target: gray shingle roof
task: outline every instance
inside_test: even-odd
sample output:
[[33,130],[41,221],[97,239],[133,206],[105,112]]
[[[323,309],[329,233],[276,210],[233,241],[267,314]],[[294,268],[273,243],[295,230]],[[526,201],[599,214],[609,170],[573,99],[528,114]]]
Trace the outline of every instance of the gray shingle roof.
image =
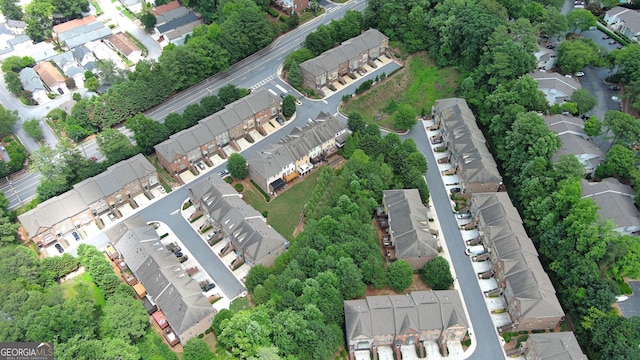
[[284,167],[309,154],[311,150],[336,137],[336,134],[343,132],[347,129],[347,125],[329,114],[321,111],[314,120],[309,122],[302,128],[298,127],[294,128],[291,132],[277,143],[270,146],[264,151],[254,153],[248,161],[248,165],[264,178],[268,179],[273,176],[280,173]]
[[369,339],[375,336],[398,335],[411,330],[418,332],[434,330],[439,331],[458,326],[468,327],[468,325],[464,311],[458,292],[454,290],[444,290],[442,291],[416,291],[406,295],[393,295],[369,296],[363,299],[344,301],[345,322],[346,336],[348,340]]
[[125,185],[156,171],[152,164],[142,155],[138,155],[113,165],[104,172],[74,185],[73,189],[65,193],[50,199],[40,204],[34,209],[18,217],[20,221],[26,229],[29,236],[34,236],[41,227],[48,228],[84,211],[94,202],[118,191]]
[[553,160],[557,161],[560,156],[567,155],[576,155],[580,161],[582,158],[590,160],[592,164],[595,168],[605,156],[605,152],[594,144],[592,141],[586,139],[582,136],[569,133],[558,135],[560,142],[560,146],[554,155]]
[[484,183],[503,182],[492,154],[488,150],[484,136],[478,127],[476,120],[465,99],[457,98],[435,100],[434,114],[441,119],[443,128],[447,138],[451,141],[452,149],[452,155],[457,163],[461,165],[461,171],[459,174],[467,184],[476,183]]
[[559,114],[549,117],[545,117],[544,119],[547,126],[551,131],[558,135],[569,132],[571,133],[580,134],[587,138],[587,136],[584,132],[584,126],[582,120],[576,117]]
[[567,96],[571,96],[575,90],[582,88],[580,84],[576,79],[564,76],[558,73],[554,72],[543,72],[537,71],[530,75],[538,82],[538,89],[551,89],[562,93]]
[[212,176],[190,188],[192,196],[203,201],[205,207],[204,211],[208,214],[223,228],[223,232],[229,237],[236,248],[242,249],[246,258],[258,263],[261,259],[283,247],[287,242],[285,238],[268,225],[262,215],[245,202],[235,190],[221,178],[217,176]]
[[582,351],[573,332],[556,332],[554,333],[537,333],[530,334],[528,340],[525,344],[525,354],[531,353],[535,359],[554,360],[588,360],[587,356]]
[[84,73],[85,69],[75,60],[71,51],[66,52],[55,56],[51,59],[63,72],[63,73],[69,77],[72,77],[80,73]]
[[606,178],[599,182],[589,182],[583,179],[582,182],[582,196],[593,199],[599,207],[598,212],[602,219],[609,219],[613,220],[617,227],[629,228],[630,233],[640,231],[640,212],[634,203],[634,192],[631,186],[623,184],[614,178]]
[[165,248],[155,230],[145,222],[141,216],[136,216],[107,230],[107,235],[122,255],[127,265],[143,285],[148,293],[164,313],[170,325],[178,334],[182,334],[208,316],[213,314],[214,309],[202,292],[197,282],[190,277],[182,268],[173,253]]
[[384,41],[388,39],[385,35],[375,29],[369,29],[358,36],[348,40],[337,47],[329,50],[312,59],[306,61],[300,64],[301,68],[306,70],[316,76],[320,75],[336,68],[341,64],[357,58],[359,54],[379,46]]
[[44,85],[42,81],[34,69],[29,67],[27,67],[22,69],[19,73],[19,77],[21,81],[23,88],[24,89],[32,92],[38,90],[45,90]]
[[31,40],[28,35],[22,34],[21,34],[7,41],[7,43],[14,47],[19,44],[27,42],[31,42]]
[[428,212],[426,207],[422,203],[418,189],[406,189],[404,190],[387,190],[383,191],[383,201],[388,212],[390,234],[393,236],[394,243],[397,258],[432,257],[438,255],[438,240],[431,234],[429,226]]
[[[250,118],[252,116],[278,102],[277,98],[265,89],[260,89],[228,105],[222,110],[199,121],[199,124],[172,135],[169,139],[155,146],[155,150],[165,159],[172,161],[178,156],[184,155],[193,150],[212,141],[215,137],[241,124],[243,120]],[[179,139],[185,139],[184,143]]]

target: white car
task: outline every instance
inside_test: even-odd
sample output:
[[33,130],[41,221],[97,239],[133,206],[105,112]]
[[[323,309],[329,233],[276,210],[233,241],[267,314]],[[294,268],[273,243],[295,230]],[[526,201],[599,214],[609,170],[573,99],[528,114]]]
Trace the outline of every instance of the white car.
[[585,75],[584,72],[580,71],[576,73],[575,76],[580,77],[584,76]]
[[456,218],[459,219],[467,219],[472,217],[471,213],[462,213],[460,214],[456,214]]

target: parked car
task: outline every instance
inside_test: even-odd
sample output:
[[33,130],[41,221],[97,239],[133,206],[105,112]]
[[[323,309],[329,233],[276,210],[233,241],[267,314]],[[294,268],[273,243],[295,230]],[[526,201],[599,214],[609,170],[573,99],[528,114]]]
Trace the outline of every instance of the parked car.
[[210,283],[206,285],[201,289],[205,292],[207,292],[215,288],[217,286],[213,283]]
[[602,37],[603,40],[607,40],[611,39],[611,37],[607,35],[606,35]]
[[580,77],[584,76],[585,75],[584,72],[580,71],[576,73],[575,76]]
[[64,249],[61,244],[57,243],[56,245],[55,243],[55,248],[57,249],[60,254],[64,253]]
[[219,173],[220,176],[224,178],[225,177],[229,175],[229,171],[226,169],[225,169]]
[[618,91],[620,90],[620,86],[618,85],[611,85],[607,88],[609,88],[609,90],[614,91]]
[[486,252],[486,250],[483,246],[479,245],[480,246],[475,246],[465,249],[465,254],[468,256],[475,256],[480,255]]
[[624,47],[622,45],[618,45],[617,47],[616,45],[616,49],[621,49]]
[[612,45],[616,44],[616,40],[612,40],[608,42],[608,44]]
[[280,93],[279,95],[283,100],[286,96],[286,94],[284,93]]
[[210,232],[206,237],[207,240],[210,240],[215,234],[215,232]]
[[462,213],[460,214],[456,214],[456,218],[459,219],[467,219],[472,217],[471,213]]
[[185,255],[180,251],[179,251],[174,253],[176,257],[180,258],[181,257]]
[[548,49],[554,49],[557,47],[555,46],[556,45],[550,44],[545,47]]
[[93,161],[96,161],[97,163],[98,159],[97,156],[95,156],[91,157],[92,162]]
[[451,194],[452,193],[459,193],[461,190],[462,189],[458,187],[454,187],[449,190]]
[[205,170],[205,166],[203,162],[198,162],[197,165],[200,170]]
[[76,241],[80,240],[80,237],[78,233],[74,231],[73,233],[72,231],[72,234],[74,238]]

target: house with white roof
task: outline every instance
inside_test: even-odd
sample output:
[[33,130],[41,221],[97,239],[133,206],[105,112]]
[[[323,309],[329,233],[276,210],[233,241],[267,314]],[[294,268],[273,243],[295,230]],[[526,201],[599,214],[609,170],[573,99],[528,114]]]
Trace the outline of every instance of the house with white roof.
[[574,78],[570,76],[564,76],[558,73],[552,72],[547,72],[537,71],[531,75],[538,84],[538,89],[544,93],[547,100],[550,105],[559,104],[566,100],[570,100],[572,93],[581,88],[580,83]]
[[605,13],[604,20],[612,30],[618,31],[633,41],[637,41],[640,37],[640,14],[637,10],[616,6]]

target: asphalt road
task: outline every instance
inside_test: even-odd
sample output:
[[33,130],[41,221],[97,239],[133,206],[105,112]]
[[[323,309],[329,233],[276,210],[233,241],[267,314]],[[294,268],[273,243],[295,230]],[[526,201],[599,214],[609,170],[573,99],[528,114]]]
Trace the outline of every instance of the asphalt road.
[[406,135],[401,138],[412,138],[415,142],[417,147],[427,160],[428,166],[426,177],[432,202],[437,214],[443,237],[446,243],[457,279],[471,322],[469,331],[475,335],[477,346],[469,359],[480,360],[490,360],[506,358],[498,338],[497,330],[494,326],[485,302],[484,296],[478,282],[476,273],[472,266],[470,258],[464,254],[466,248],[456,220],[450,205],[449,195],[441,178],[435,158],[430,148],[426,134],[420,122]]
[[630,318],[634,316],[640,316],[640,281],[630,281],[629,283],[633,290],[633,295],[630,295],[626,301],[620,302],[619,301],[618,305],[624,317]]

